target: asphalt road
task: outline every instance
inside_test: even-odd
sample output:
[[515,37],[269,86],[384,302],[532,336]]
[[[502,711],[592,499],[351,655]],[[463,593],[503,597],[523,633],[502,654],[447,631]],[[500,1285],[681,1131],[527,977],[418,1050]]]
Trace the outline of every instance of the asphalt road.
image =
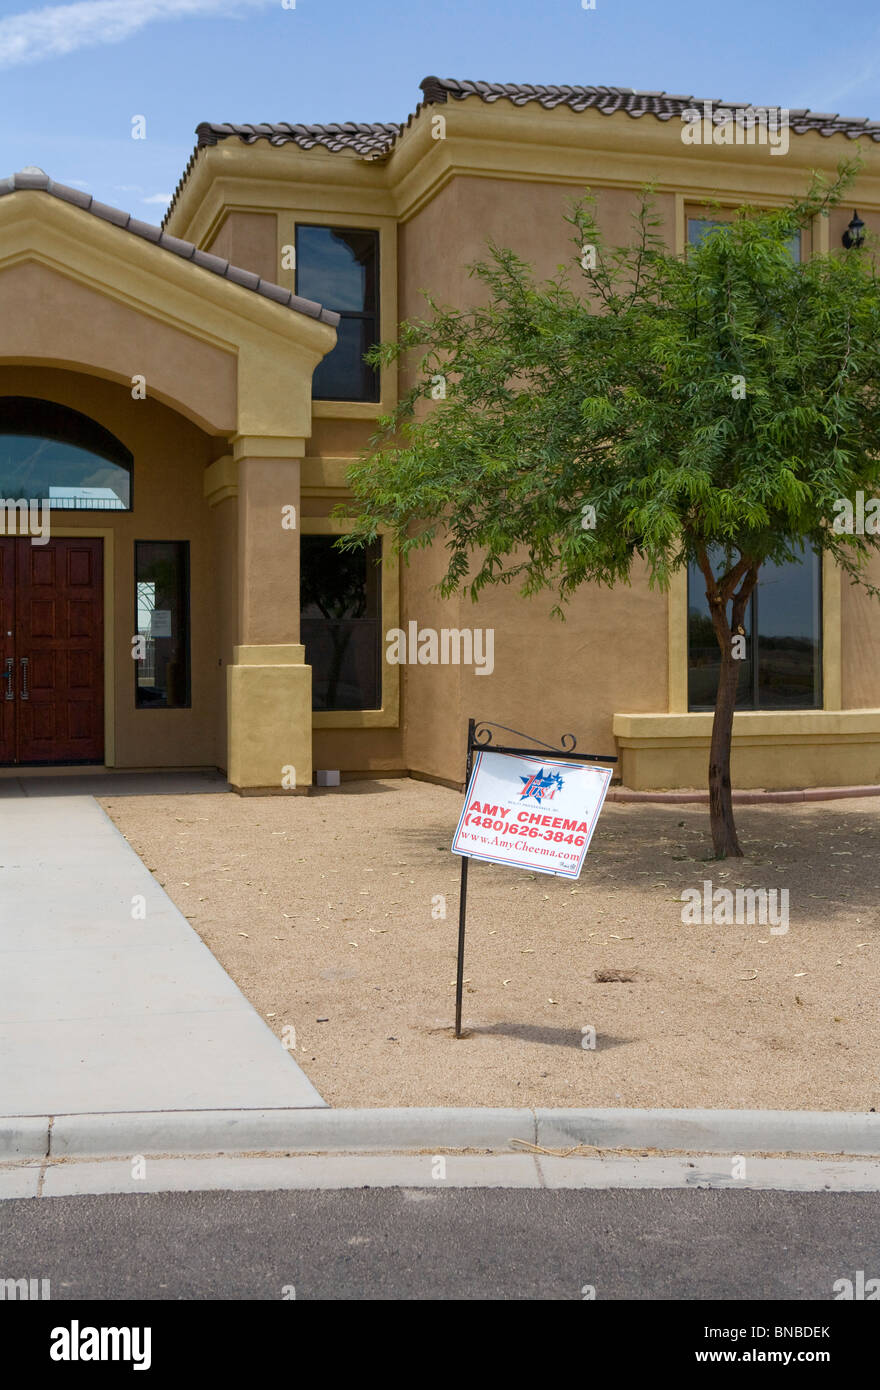
[[[0,1203],[0,1278],[49,1278],[52,1300],[284,1300],[328,1300],[584,1300],[584,1287],[594,1287],[596,1300],[833,1300],[835,1280],[880,1277],[880,1205],[876,1194],[684,1190],[612,1191],[363,1189],[338,1191],[219,1192],[86,1196]],[[818,1310],[803,1317],[819,1322]]]

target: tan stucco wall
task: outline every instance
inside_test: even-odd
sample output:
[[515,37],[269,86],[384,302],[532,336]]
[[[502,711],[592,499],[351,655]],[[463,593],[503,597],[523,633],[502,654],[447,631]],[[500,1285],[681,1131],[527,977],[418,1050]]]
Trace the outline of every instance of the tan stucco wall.
[[[584,751],[613,752],[612,720],[617,711],[664,713],[668,708],[667,597],[649,590],[644,576],[634,572],[632,588],[584,590],[574,598],[564,626],[546,616],[550,603],[521,600],[511,588],[485,591],[477,607],[463,602],[454,625],[495,626],[495,673],[491,678],[433,668],[409,668],[405,685],[413,723],[407,722],[406,753],[410,767],[444,777],[460,776],[462,760],[458,750],[469,714],[495,718],[554,742],[561,732],[572,730]],[[467,275],[467,263],[484,256],[487,239],[511,246],[533,266],[537,276],[549,275],[573,253],[560,212],[574,191],[568,186],[458,177],[399,231],[400,317],[420,316],[425,309],[421,288],[458,307],[476,302],[482,287]],[[843,707],[872,709],[880,704],[880,611],[877,602],[844,581],[841,606]],[[739,786],[799,784],[833,780],[833,748],[796,740],[794,746],[770,750],[760,745],[749,756],[741,747],[733,762]],[[632,785],[700,785],[705,779],[706,752],[670,748],[667,757],[641,758],[639,783],[633,766]],[[625,190],[596,189],[600,227],[611,245],[629,240],[636,195]],[[420,556],[405,577],[404,609],[425,626],[440,626],[437,608],[425,590],[438,568]],[[663,236],[674,245],[675,205],[671,193],[656,198]],[[859,755],[873,766],[873,748],[838,759],[838,781],[858,780]],[[836,246],[852,212],[849,207],[831,214],[830,246]],[[421,720],[417,712],[441,704],[443,715]],[[880,558],[870,567],[872,581],[880,582]],[[585,155],[585,183],[589,181],[589,155]]]
[[[240,459],[238,467],[238,569],[248,580],[240,589],[238,613],[239,641],[246,644],[298,644],[300,616],[298,604],[291,601],[299,590],[300,527],[296,519],[300,513],[300,459],[248,458]],[[283,524],[285,506],[293,509],[287,514],[288,526]]]
[[[446,780],[461,780],[464,770],[460,751],[463,741],[462,723],[471,714],[484,716],[488,692],[478,692],[479,709],[464,709],[462,690],[462,668],[454,666],[408,664],[402,668],[404,751],[407,767],[420,773]],[[420,628],[460,629],[463,623],[480,626],[473,612],[462,613],[462,598],[441,599],[434,588],[444,572],[444,553],[438,545],[430,550],[416,553],[403,571],[402,629],[409,636],[409,622],[416,622]],[[491,687],[495,677],[481,677],[478,685]]]
[[240,268],[252,271],[271,282],[279,284],[281,276],[277,244],[277,217],[273,214],[242,212],[230,212],[211,243],[205,248]]
[[304,664],[304,648],[298,644],[236,645],[232,664],[227,671],[228,729],[228,779],[236,789],[272,792],[309,788],[312,782],[311,697],[311,669]]
[[319,457],[357,457],[361,450],[367,446],[369,439],[375,428],[375,421],[367,419],[312,418],[312,431],[308,451],[309,455]]
[[[482,287],[467,275],[467,263],[484,256],[487,240],[514,247],[544,277],[573,259],[572,230],[562,219],[563,207],[584,186],[593,185],[601,227],[611,244],[631,239],[637,184],[654,176],[662,187],[655,201],[669,246],[683,235],[686,209],[716,195],[724,205],[777,203],[806,187],[811,166],[832,170],[839,155],[852,153],[850,142],[793,136],[790,157],[776,161],[760,150],[684,149],[677,124],[560,110],[552,113],[470,101],[427,110],[414,120],[389,160],[370,165],[342,156],[225,142],[201,161],[216,164],[218,183],[200,208],[211,179],[193,180],[189,210],[177,209],[176,234],[220,225],[211,249],[274,279],[277,254],[274,214],[232,212],[224,218],[216,200],[236,202],[236,178],[243,179],[240,203],[277,209],[291,226],[309,196],[325,221],[335,213],[351,221],[372,212],[398,215],[398,315],[402,319],[425,313],[422,289],[459,308],[474,302]],[[400,729],[316,729],[314,765],[354,770],[400,766],[453,781],[463,774],[461,746],[469,714],[516,725],[551,741],[570,729],[586,751],[613,752],[612,721],[644,713],[665,720],[686,679],[684,641],[670,653],[669,634],[677,621],[675,609],[636,572],[631,588],[583,590],[570,605],[566,624],[549,619],[550,598],[521,601],[514,588],[487,591],[476,608],[466,600],[440,601],[431,588],[443,570],[441,548],[417,555],[401,577],[401,627],[495,627],[495,674],[481,677],[454,667],[403,667]],[[790,734],[775,732],[789,717],[782,713],[766,724],[746,723],[750,736],[735,740],[734,769],[738,785],[808,785],[831,780],[859,780],[859,763],[870,773],[880,741],[875,715],[855,724],[824,719],[807,732],[792,715]],[[842,664],[838,684],[843,710],[880,707],[880,616],[875,603],[844,582],[841,603]],[[638,726],[627,752],[631,786],[704,783],[706,751],[688,715],[682,731]],[[337,460],[357,457],[375,426],[364,407],[319,408],[306,449],[307,458]],[[877,222],[876,147],[868,143],[866,177],[872,197],[856,186],[850,196],[870,225]],[[836,248],[853,209],[849,203],[818,224],[818,245]],[[449,120],[449,140],[432,143],[420,129],[438,110]],[[339,494],[303,497],[303,516],[326,516]],[[282,167],[291,189],[278,184]]]
[[[632,587],[583,591],[571,602],[565,624],[549,617],[550,599],[521,600],[514,587],[486,591],[477,606],[464,599],[441,601],[431,589],[442,573],[443,553],[439,546],[430,554],[418,553],[402,571],[402,626],[495,628],[495,673],[486,677],[454,667],[403,667],[400,748],[388,730],[315,731],[315,765],[354,770],[400,765],[427,775],[453,781],[463,776],[462,744],[468,716],[494,718],[554,743],[562,732],[574,731],[584,752],[615,752],[612,725],[615,713],[665,713],[669,707],[667,596],[649,590],[644,574],[634,571]],[[401,318],[419,316],[425,307],[420,291],[427,288],[443,302],[464,306],[477,300],[482,288],[466,274],[468,263],[483,256],[488,238],[513,247],[544,277],[571,256],[570,229],[560,214],[576,191],[571,186],[456,177],[399,231],[399,310]],[[875,602],[844,582],[841,605],[843,707],[872,709],[880,703],[880,615]],[[771,750],[762,742],[749,752],[739,746],[734,763],[738,785],[803,784],[831,779],[834,744],[821,745],[821,736],[807,746],[802,739]],[[633,785],[702,784],[705,772],[705,750],[669,747],[667,754],[627,756]],[[374,428],[371,421],[315,419],[307,454],[334,458],[355,457]],[[637,197],[629,190],[597,189],[599,223],[610,244],[628,240]],[[656,199],[664,236],[674,245],[675,199],[669,193]],[[857,780],[859,753],[852,747],[837,762],[839,780]],[[852,212],[848,208],[832,215],[829,241],[835,246]],[[325,515],[331,503],[315,499],[304,504],[310,514]],[[589,155],[585,156],[584,182],[589,182]],[[880,575],[880,560],[872,568],[875,583]]]
[[237,544],[238,522],[238,501],[231,496],[210,509],[213,565],[212,576],[212,593],[217,635],[216,686],[216,704],[214,710],[214,736],[217,753],[217,765],[225,770],[227,765],[227,685],[224,673],[233,660],[233,650],[238,641],[238,563]]
[[[401,319],[425,314],[427,308],[419,290],[434,292],[444,301],[462,307],[479,302],[485,297],[481,283],[468,275],[467,265],[487,258],[487,242],[511,247],[532,265],[537,278],[554,276],[560,262],[569,267],[574,288],[578,285],[574,255],[574,229],[563,220],[567,206],[590,184],[589,152],[584,152],[584,189],[562,184],[521,182],[510,179],[454,177],[431,202],[399,229],[399,302]],[[610,245],[632,240],[630,217],[638,205],[638,194],[622,189],[594,188],[599,226]],[[672,244],[674,236],[674,200],[671,194],[656,195],[656,211],[663,223],[657,230]]]
[[32,262],[0,269],[0,358],[61,363],[130,386],[133,376],[145,376],[149,396],[170,403],[216,430],[234,430],[236,423],[236,363],[233,354],[147,315],[45,265]]
[[400,731],[393,729],[352,728],[348,729],[314,729],[313,734],[313,765],[315,769],[342,770],[351,773],[402,773],[407,767],[402,750],[403,741]]
[[[224,655],[216,603],[217,565],[212,520],[203,495],[203,471],[216,452],[217,442],[156,400],[132,401],[130,391],[95,377],[56,369],[0,366],[0,394],[32,395],[64,404],[87,414],[118,437],[134,456],[134,512],[52,513],[52,524],[79,529],[84,535],[110,528],[114,536],[114,604],[112,700],[115,706],[116,763],[117,767],[222,766],[225,762],[225,730],[221,741],[220,710],[224,675],[217,662]],[[192,709],[135,709],[132,640],[135,631],[134,602],[134,540],[186,540],[190,541]]]
[[[842,680],[842,705],[846,709],[873,708],[880,705],[880,599],[870,596],[863,588],[855,586],[844,575],[841,594]],[[872,557],[865,571],[866,578],[873,584],[880,586],[880,556]]]
[[[516,585],[485,590],[476,606],[468,598],[442,602],[430,589],[444,571],[444,553],[439,545],[430,556],[420,552],[404,572],[404,618],[430,628],[494,628],[494,674],[478,675],[470,668],[410,665],[405,672],[406,758],[409,768],[433,776],[459,781],[464,773],[463,745],[468,717],[493,719],[554,743],[564,731],[576,734],[580,751],[614,753],[611,720],[616,709],[665,709],[667,704],[666,596],[649,590],[643,574],[635,573],[632,588],[582,591],[569,606],[565,622],[550,617],[552,595],[523,601]],[[487,240],[511,247],[532,264],[537,277],[548,277],[573,256],[572,231],[562,214],[577,191],[569,186],[457,177],[400,230],[399,250],[401,318],[424,314],[423,289],[460,308],[483,298],[482,286],[467,274],[468,263],[485,258]],[[597,214],[602,231],[611,244],[628,239],[636,197],[627,191],[599,189]],[[674,202],[670,196],[657,199],[667,237],[673,239]],[[589,155],[584,156],[584,184],[589,180]]]
[[[552,597],[523,601],[515,587],[486,591],[476,606],[467,598],[441,599],[433,589],[443,573],[445,554],[440,544],[430,552],[418,552],[402,570],[402,628],[413,620],[422,628],[493,628],[495,673],[483,676],[462,667],[407,665],[402,669],[401,730],[314,730],[314,764],[351,770],[402,768],[453,782],[464,777],[463,741],[469,716],[496,720],[553,742],[564,732],[575,732],[582,751],[614,752],[611,720],[616,709],[665,709],[667,701],[666,598],[649,590],[643,576],[636,574],[632,588],[578,594],[564,623],[550,617]],[[535,266],[536,274],[551,276],[572,250],[562,212],[575,191],[567,186],[457,177],[399,232],[399,298],[401,319],[424,313],[421,288],[456,306],[475,302],[480,287],[467,274],[467,263],[484,255],[488,238],[511,245]],[[371,421],[314,419],[309,456],[356,457],[375,427]],[[612,242],[626,238],[635,196],[614,190],[598,190],[601,228]],[[327,515],[331,503],[306,498],[303,515]],[[672,238],[672,198],[658,203],[668,237]]]
[[647,712],[667,706],[666,597],[649,589],[643,575],[636,572],[632,588],[579,592],[568,606],[564,622],[551,616],[552,595],[523,599],[514,586],[484,590],[476,605],[468,599],[441,600],[430,589],[442,573],[440,555],[419,555],[406,577],[404,620],[416,620],[421,628],[475,628],[494,631],[494,668],[491,674],[477,674],[472,667],[408,665],[405,675],[405,752],[410,769],[455,782],[464,776],[464,741],[468,717],[497,721],[556,745],[563,732],[576,735],[579,751],[613,755],[612,718],[618,707]]

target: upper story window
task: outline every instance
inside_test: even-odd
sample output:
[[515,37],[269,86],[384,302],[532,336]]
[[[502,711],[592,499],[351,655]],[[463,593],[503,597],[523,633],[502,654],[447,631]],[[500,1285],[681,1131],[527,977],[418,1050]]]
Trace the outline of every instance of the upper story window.
[[379,373],[362,361],[366,351],[379,341],[379,233],[374,230],[360,230],[312,225],[297,225],[295,246],[296,293],[341,314],[336,346],[317,367],[313,377],[312,396],[317,400],[374,402],[380,399]]
[[133,456],[118,439],[89,417],[58,403],[32,397],[0,396],[0,498],[45,502],[54,510],[130,510]]
[[[688,241],[690,245],[698,245],[710,231],[717,226],[724,225],[729,219],[709,219],[687,218]],[[788,243],[793,261],[799,263],[802,257],[801,234],[799,230],[789,239]]]

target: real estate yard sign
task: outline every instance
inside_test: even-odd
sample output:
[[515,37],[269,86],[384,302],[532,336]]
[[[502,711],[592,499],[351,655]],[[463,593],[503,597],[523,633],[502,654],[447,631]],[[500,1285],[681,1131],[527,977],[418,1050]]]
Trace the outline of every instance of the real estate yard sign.
[[468,873],[471,858],[577,879],[611,779],[611,768],[594,764],[615,764],[618,757],[575,753],[576,738],[571,734],[562,735],[562,750],[550,749],[551,757],[541,756],[526,746],[489,747],[493,728],[539,743],[537,739],[491,721],[468,720],[465,803],[451,849],[461,857],[461,876],[454,1036],[461,1039]]
[[477,754],[451,850],[460,855],[576,879],[580,872],[612,775],[612,769],[554,758],[543,758],[481,749]]

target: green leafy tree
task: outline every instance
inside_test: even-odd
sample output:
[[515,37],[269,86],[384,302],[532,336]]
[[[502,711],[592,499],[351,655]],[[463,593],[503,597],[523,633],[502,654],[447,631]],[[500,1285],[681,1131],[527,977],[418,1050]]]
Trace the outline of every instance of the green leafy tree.
[[880,537],[835,530],[835,502],[873,491],[880,480],[880,295],[869,248],[794,260],[791,239],[838,203],[860,166],[843,162],[833,183],[816,176],[805,196],[779,211],[744,207],[681,257],[667,251],[648,189],[642,192],[630,246],[606,247],[588,195],[570,207],[580,285],[562,265],[554,278],[540,284],[514,251],[490,245],[488,258],[472,267],[485,301],[468,309],[445,308],[426,295],[431,317],[402,324],[398,342],[380,345],[369,357],[376,366],[415,360],[414,383],[349,474],[356,524],[342,548],[363,544],[387,526],[403,555],[440,541],[449,553],[440,593],[466,592],[475,600],[486,585],[519,581],[524,596],[553,589],[557,614],[581,585],[629,582],[635,557],[646,564],[650,585],[666,589],[672,572],[695,562],[703,576],[721,662],[708,767],[711,829],[715,856],[741,855],[732,812],[730,752],[738,669],[735,641],[763,563],[798,561],[806,545],[831,553],[852,579],[876,594],[864,568]]

